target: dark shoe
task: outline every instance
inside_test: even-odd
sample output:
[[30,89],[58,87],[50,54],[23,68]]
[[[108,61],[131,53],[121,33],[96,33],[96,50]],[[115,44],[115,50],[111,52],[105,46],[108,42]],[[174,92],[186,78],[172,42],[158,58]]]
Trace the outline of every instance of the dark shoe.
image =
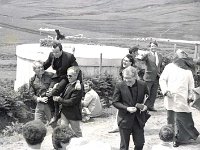
[[156,111],[154,112],[158,111],[154,108],[148,108],[149,111]]
[[179,147],[180,143],[178,142],[174,142],[173,145],[173,147]]
[[117,128],[115,129],[114,129],[110,131],[107,132],[109,133],[114,133],[119,132],[119,129]]

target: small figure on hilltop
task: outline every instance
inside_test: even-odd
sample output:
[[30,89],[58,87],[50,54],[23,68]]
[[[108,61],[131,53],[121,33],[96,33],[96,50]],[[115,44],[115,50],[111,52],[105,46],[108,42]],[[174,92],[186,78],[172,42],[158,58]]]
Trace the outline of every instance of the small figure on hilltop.
[[89,118],[92,118],[100,116],[102,113],[103,107],[102,109],[102,104],[101,104],[99,95],[94,91],[92,87],[93,87],[93,85],[92,81],[89,81],[89,80],[84,83],[84,89],[86,93],[84,99],[82,101],[82,113],[83,117],[82,121],[85,122],[89,120],[91,119]]
[[46,135],[47,131],[47,130],[44,124],[39,120],[35,120],[28,122],[24,125],[23,124],[22,130],[23,134],[22,132],[24,139],[25,139],[27,144],[28,144],[27,148],[23,147],[24,150],[29,149],[37,149],[39,150],[41,147],[41,145]]

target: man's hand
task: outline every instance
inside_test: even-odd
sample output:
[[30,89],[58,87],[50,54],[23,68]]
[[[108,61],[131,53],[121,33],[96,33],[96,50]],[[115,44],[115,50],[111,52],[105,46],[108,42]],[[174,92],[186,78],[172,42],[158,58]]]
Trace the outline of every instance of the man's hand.
[[46,91],[46,96],[50,97],[51,95],[52,97],[52,92],[53,88],[49,88],[47,92]]
[[135,107],[127,107],[127,111],[131,113],[133,113],[137,111],[137,108]]
[[37,100],[37,102],[41,102],[46,103],[48,102],[48,97],[38,97]]
[[79,80],[77,80],[75,86],[76,91],[77,90],[81,90],[81,85]]
[[53,96],[53,101],[59,102],[57,101],[62,97],[58,96]]

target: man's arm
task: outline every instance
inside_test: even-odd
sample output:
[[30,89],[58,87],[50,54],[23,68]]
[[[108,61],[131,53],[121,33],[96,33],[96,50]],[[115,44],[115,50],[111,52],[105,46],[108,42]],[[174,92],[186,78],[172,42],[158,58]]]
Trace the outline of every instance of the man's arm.
[[122,98],[121,93],[119,88],[119,84],[117,84],[114,91],[112,103],[114,107],[116,107],[118,109],[127,110],[127,106],[123,105],[122,100]]
[[59,97],[58,97],[55,99],[53,100],[56,101],[62,104],[63,105],[68,106],[72,106],[76,105],[81,101],[82,95],[82,90],[74,90],[71,95],[71,97],[67,99]]
[[48,69],[51,65],[52,61],[53,55],[54,54],[50,53],[48,59],[44,62],[43,67],[44,65],[44,70]]

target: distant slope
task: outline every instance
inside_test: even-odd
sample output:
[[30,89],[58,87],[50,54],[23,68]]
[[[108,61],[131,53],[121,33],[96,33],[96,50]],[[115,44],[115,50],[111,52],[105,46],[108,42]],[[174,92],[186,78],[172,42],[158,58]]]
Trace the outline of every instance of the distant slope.
[[[107,33],[124,37],[141,36],[150,36],[166,38],[174,38],[190,40],[199,40],[200,38],[200,1],[198,0],[128,0],[120,1],[122,0],[80,0],[76,1],[72,0],[58,0],[54,1],[52,0],[48,1],[40,0],[22,0],[6,1],[4,0],[0,2],[3,7],[0,11],[0,15],[4,15],[47,23],[53,24],[73,29],[77,29],[87,31],[92,31],[97,33]],[[7,10],[5,13],[4,9]],[[5,9],[10,8],[12,9]]]

